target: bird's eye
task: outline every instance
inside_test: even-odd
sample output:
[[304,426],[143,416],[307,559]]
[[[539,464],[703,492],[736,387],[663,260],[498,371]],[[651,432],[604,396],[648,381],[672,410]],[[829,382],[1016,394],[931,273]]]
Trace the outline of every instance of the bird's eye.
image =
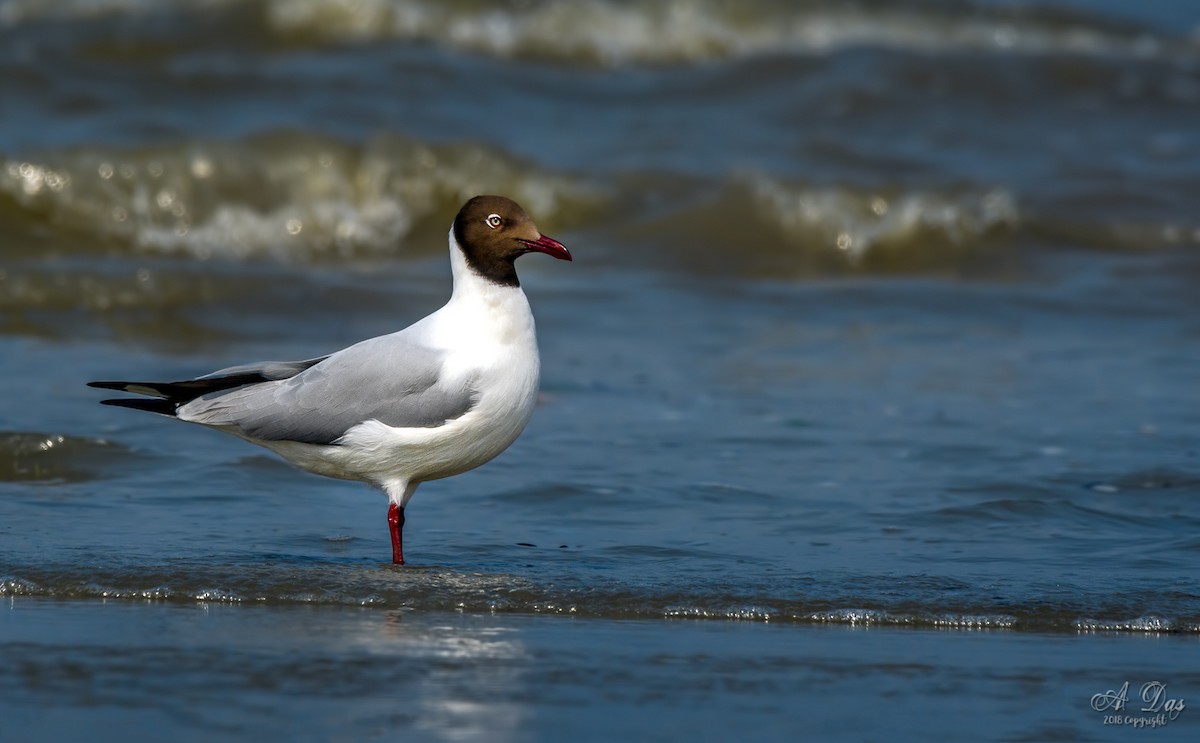
[[502,223],[502,218],[497,214],[492,214],[488,215],[485,221],[490,228],[495,229],[499,227]]

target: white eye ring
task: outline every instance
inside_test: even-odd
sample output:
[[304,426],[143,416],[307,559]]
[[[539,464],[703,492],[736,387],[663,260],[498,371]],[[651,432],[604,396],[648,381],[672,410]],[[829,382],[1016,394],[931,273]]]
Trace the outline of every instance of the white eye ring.
[[495,229],[499,227],[502,223],[502,218],[497,214],[492,213],[486,217],[485,221],[491,229]]

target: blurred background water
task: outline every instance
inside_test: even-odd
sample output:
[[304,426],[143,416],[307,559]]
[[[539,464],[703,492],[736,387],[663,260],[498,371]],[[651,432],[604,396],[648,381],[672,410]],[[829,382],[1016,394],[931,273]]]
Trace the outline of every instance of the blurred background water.
[[[1092,693],[1157,679],[1195,697],[1200,614],[1200,409],[1200,8],[1190,2],[942,0],[453,3],[370,0],[0,0],[0,375],[8,390],[0,410],[1,709],[28,738],[203,739],[287,734],[298,739],[545,739],[572,725],[599,739],[621,734],[722,739],[752,728],[767,738],[1125,740],[1132,732],[1087,706]],[[423,486],[408,510],[409,569],[389,567],[384,499],[361,486],[303,475],[242,442],[160,419],[99,407],[89,378],[183,378],[247,360],[308,358],[405,325],[441,305],[449,291],[445,231],[464,199],[486,192],[511,195],[577,256],[573,265],[525,258],[520,268],[542,335],[543,397],[530,429],[508,453],[477,472]],[[1200,716],[1186,711],[1154,734],[1161,740],[1196,738]]]

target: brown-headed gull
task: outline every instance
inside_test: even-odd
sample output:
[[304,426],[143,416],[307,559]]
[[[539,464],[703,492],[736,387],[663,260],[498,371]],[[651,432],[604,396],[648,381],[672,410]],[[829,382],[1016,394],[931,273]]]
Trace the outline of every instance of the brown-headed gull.
[[366,340],[329,355],[302,361],[252,363],[224,369],[191,380],[175,382],[98,381],[88,385],[149,396],[106,400],[102,403],[154,412],[221,430],[272,450],[298,467],[324,476],[368,482],[384,490],[390,501],[388,516],[395,564],[403,564],[402,535],[405,507],[420,483],[459,474],[488,462],[511,445],[528,423],[537,399],[540,365],[533,315],[515,271],[514,260],[527,252],[539,252],[568,261],[573,258],[560,242],[541,234],[526,212],[515,202],[502,196],[478,196],[468,201],[455,217],[449,237],[453,284],[452,296],[442,308],[401,331]]

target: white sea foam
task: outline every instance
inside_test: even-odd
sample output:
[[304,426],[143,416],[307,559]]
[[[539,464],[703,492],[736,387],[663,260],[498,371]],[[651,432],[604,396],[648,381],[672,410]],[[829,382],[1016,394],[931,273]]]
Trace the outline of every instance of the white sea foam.
[[459,203],[478,193],[497,192],[509,194],[548,222],[565,200],[583,193],[573,182],[469,145],[436,148],[384,136],[359,149],[313,136],[266,136],[244,142],[197,144],[135,151],[87,150],[54,154],[45,161],[29,159],[0,160],[0,190],[28,210],[59,225],[73,227],[150,252],[191,254],[197,257],[245,258],[257,256],[287,258],[396,252],[418,221],[452,213]]
[[749,179],[748,186],[754,202],[767,220],[776,223],[786,236],[797,242],[842,252],[853,262],[861,259],[873,250],[919,241],[957,246],[969,245],[990,233],[1016,227],[1020,220],[1015,196],[1001,188],[974,190],[951,194],[930,191],[878,192],[831,187],[789,185],[766,177],[756,176]]
[[[1200,53],[1200,32],[1168,36],[1081,12],[1040,12],[1035,8],[1008,10],[969,5],[958,11],[943,4],[869,5],[865,7],[835,2],[803,4],[769,0],[731,4],[717,0],[661,0],[637,3],[597,0],[564,3],[545,0],[495,4],[444,3],[437,0],[260,0],[269,30],[290,39],[340,42],[379,39],[419,40],[501,57],[545,57],[606,63],[674,63],[775,53],[821,54],[856,45],[927,52],[964,51],[1013,54],[1069,54],[1131,57]],[[164,12],[164,2],[153,0],[0,0],[0,25],[12,25],[48,17],[63,19]],[[185,12],[205,12],[233,6],[246,0],[177,0],[167,8]]]
[[1179,626],[1171,619],[1155,615],[1147,615],[1125,620],[1106,620],[1090,618],[1079,619],[1075,624],[1076,628],[1082,631],[1095,632],[1113,632],[1117,631],[1138,632],[1170,632],[1185,629]]
[[466,7],[427,0],[271,0],[267,3],[269,23],[281,33],[343,39],[381,38],[420,39],[499,56],[549,56],[592,59],[607,62],[675,62],[779,52],[823,53],[850,46],[888,47],[926,52],[965,50],[1033,54],[1055,53],[1131,56],[1153,56],[1187,41],[1168,41],[1144,31],[1120,30],[1078,18],[1070,21],[1020,14],[972,11],[954,15],[939,7],[859,8],[833,3],[819,5],[771,2],[731,3],[672,0],[639,4],[595,0],[573,3],[538,2],[512,7]]

